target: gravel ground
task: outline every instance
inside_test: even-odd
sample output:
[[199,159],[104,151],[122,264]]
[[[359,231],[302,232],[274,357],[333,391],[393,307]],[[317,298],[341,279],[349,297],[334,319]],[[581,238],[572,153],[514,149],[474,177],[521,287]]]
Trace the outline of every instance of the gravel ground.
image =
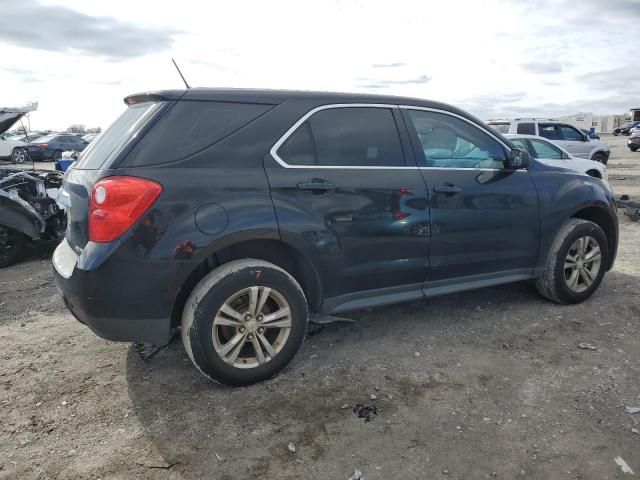
[[[96,337],[69,315],[55,292],[47,250],[34,251],[27,260],[0,273],[0,479],[29,478],[141,478],[158,479],[207,478],[348,479],[358,468],[366,479],[482,478],[593,479],[631,478],[614,460],[619,457],[640,476],[640,413],[628,414],[624,406],[640,405],[640,241],[640,225],[621,215],[621,237],[618,261],[594,296],[581,305],[559,306],[543,300],[527,282],[354,313],[355,324],[337,323],[314,329],[291,367],[274,379],[252,387],[232,389],[211,384],[192,367],[178,339],[145,362],[128,344],[109,343]],[[640,194],[640,153],[630,154],[620,137],[612,138],[611,183],[616,193]],[[353,412],[356,404],[378,409],[370,422]]]

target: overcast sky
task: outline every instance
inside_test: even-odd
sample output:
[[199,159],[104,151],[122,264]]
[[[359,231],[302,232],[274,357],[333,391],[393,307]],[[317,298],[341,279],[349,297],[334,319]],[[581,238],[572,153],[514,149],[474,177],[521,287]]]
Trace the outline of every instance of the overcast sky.
[[540,0],[346,1],[193,1],[1,0],[0,52],[0,106],[17,106],[32,100],[39,101],[39,110],[31,115],[31,128],[62,129],[73,123],[106,127],[124,108],[123,97],[134,92],[183,86],[169,59],[175,57],[192,86],[254,87],[346,91],[407,95],[453,103],[484,119],[532,115],[556,116],[584,111],[600,113],[621,113],[640,106],[638,48],[640,37],[640,0]]

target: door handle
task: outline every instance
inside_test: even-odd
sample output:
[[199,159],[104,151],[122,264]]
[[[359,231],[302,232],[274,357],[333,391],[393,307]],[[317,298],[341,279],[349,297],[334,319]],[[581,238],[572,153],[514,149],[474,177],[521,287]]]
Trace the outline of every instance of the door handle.
[[300,190],[327,191],[336,190],[336,185],[328,182],[320,181],[314,181],[310,182],[297,183],[297,188]]
[[452,194],[456,194],[461,192],[462,188],[452,185],[444,185],[440,186],[438,186],[434,187],[433,191],[439,193]]

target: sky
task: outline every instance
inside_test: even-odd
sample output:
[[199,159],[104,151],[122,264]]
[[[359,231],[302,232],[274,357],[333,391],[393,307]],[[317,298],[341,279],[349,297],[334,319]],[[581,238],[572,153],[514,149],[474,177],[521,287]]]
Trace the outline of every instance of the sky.
[[640,0],[445,0],[423,0],[231,1],[63,0],[0,0],[0,52],[0,106],[19,106],[36,99],[40,108],[29,116],[32,129],[63,129],[72,124],[107,127],[125,107],[122,98],[134,92],[184,87],[170,60],[174,56],[192,87],[275,88],[376,93],[417,97],[452,103],[483,119],[531,116],[559,116],[577,113],[620,114],[640,105],[638,46],[640,39]]

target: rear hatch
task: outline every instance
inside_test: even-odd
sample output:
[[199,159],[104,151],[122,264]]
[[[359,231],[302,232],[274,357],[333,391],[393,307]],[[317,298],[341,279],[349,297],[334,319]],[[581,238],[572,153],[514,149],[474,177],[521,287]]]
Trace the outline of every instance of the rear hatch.
[[66,175],[60,200],[67,207],[68,221],[66,238],[72,248],[77,251],[83,249],[88,241],[88,221],[89,201],[93,185],[101,178],[111,174],[110,166],[118,164],[118,159],[128,151],[142,133],[145,126],[150,124],[153,118],[158,116],[166,105],[166,101],[151,100],[134,104],[128,107],[112,125],[87,147]]

